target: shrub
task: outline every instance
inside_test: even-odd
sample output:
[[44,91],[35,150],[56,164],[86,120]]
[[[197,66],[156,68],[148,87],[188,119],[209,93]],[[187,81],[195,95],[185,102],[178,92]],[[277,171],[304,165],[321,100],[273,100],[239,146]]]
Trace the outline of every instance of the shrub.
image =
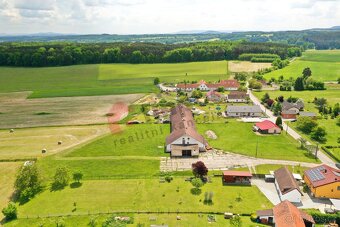
[[11,202],[6,206],[8,207],[3,208],[2,212],[5,217],[7,221],[12,220],[17,218],[17,208],[15,204]]
[[308,117],[299,117],[297,121],[297,128],[303,132],[308,134],[311,133],[314,128],[318,126],[317,122],[312,119]]

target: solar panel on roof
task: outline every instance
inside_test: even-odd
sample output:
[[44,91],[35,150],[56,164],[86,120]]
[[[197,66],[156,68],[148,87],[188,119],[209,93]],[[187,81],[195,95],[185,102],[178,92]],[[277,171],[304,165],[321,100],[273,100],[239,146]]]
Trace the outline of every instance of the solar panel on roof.
[[324,167],[318,167],[320,168],[312,169],[308,170],[307,173],[311,180],[313,181],[317,181],[325,179],[324,175],[320,172],[324,170]]

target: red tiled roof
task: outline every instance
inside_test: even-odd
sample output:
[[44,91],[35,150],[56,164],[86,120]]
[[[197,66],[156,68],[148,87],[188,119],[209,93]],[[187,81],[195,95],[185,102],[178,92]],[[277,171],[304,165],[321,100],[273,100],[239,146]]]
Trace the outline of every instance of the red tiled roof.
[[181,83],[176,85],[178,86],[176,87],[183,89],[194,88],[198,88],[199,86],[199,84],[187,84]]
[[223,174],[223,176],[233,176],[248,177],[252,177],[252,174],[250,172],[242,171],[224,171]]
[[244,99],[248,96],[246,92],[236,91],[231,91],[228,95],[228,99]]
[[273,128],[279,128],[279,126],[278,126],[272,122],[268,120],[266,120],[262,122],[259,122],[255,124],[256,126],[257,127],[262,130],[267,130]]
[[304,212],[295,207],[293,204],[286,200],[277,205],[273,208],[273,212],[276,226],[279,227],[305,227],[305,225],[304,220],[305,220],[314,224],[315,223],[312,217]]
[[212,90],[208,92],[207,92],[206,96],[210,96],[215,95],[219,97],[221,97],[221,94],[213,90]]
[[313,187],[317,187],[325,185],[336,182],[340,182],[340,170],[335,169],[327,165],[324,164],[304,171],[305,176],[308,178],[311,183]]
[[231,87],[238,88],[240,85],[238,81],[236,80],[221,80],[219,84],[221,85],[219,86],[227,87]]

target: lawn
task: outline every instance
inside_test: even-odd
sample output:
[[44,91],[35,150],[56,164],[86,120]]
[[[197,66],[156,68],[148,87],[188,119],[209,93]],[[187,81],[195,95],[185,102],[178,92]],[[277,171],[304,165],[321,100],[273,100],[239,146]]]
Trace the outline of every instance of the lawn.
[[295,60],[288,66],[282,69],[278,70],[265,74],[265,78],[269,79],[273,77],[277,78],[282,75],[287,79],[291,77],[295,78],[302,75],[303,68],[309,67],[312,72],[312,76],[315,80],[328,81],[335,81],[339,78],[340,72],[340,50],[333,50],[331,51],[310,51],[304,52],[302,57]]
[[[288,160],[308,162],[315,162],[315,159],[309,157],[305,151],[299,149],[299,143],[289,136],[284,133],[277,135],[257,135],[252,130],[253,123],[247,123],[239,122],[233,119],[228,119],[228,123],[198,124],[198,128],[201,134],[204,134],[207,130],[211,130],[215,132],[218,138],[216,140],[208,139],[209,144],[213,147],[227,151],[260,158],[284,160]],[[255,151],[257,146],[257,152]]]
[[[57,153],[63,150],[79,144],[109,132],[108,126],[104,125],[98,125],[94,126],[76,126],[54,127],[29,128],[23,129],[15,129],[13,133],[8,130],[0,130],[0,159],[19,159],[40,157]],[[46,149],[48,153],[42,154],[42,149]],[[58,145],[58,141],[62,141],[62,145]]]
[[166,136],[170,133],[170,126],[167,124],[157,124],[159,125],[151,124],[140,124],[138,125],[127,125],[129,126],[122,125],[122,131],[117,134],[111,134],[80,147],[66,154],[66,156],[73,157],[85,157],[108,156],[169,156],[164,153],[164,145]]
[[[54,191],[46,190],[24,205],[19,206],[19,217],[26,217],[46,216],[50,214],[58,215],[75,214],[88,214],[88,212],[103,212],[122,211],[133,212],[142,211],[165,212],[169,211],[176,212],[217,212],[252,213],[259,209],[264,209],[272,207],[271,203],[264,196],[255,186],[223,186],[221,178],[213,178],[212,183],[208,183],[202,187],[202,193],[198,195],[191,194],[192,185],[183,178],[175,178],[171,183],[160,183],[158,179],[109,180],[91,181],[83,181],[83,185],[78,188],[74,188],[68,187],[60,191]],[[204,192],[214,192],[213,200],[213,204],[204,204]],[[76,211],[72,212],[74,208],[74,202],[78,203]]]
[[191,81],[195,80],[198,81],[203,79],[207,81],[215,81],[221,79],[228,79],[226,78],[228,71],[228,61],[211,61],[209,62],[201,62],[179,63],[175,63],[171,64],[167,63],[159,64],[103,64],[99,66],[99,80],[115,80],[123,82],[121,83],[126,83],[126,78],[129,78],[128,83],[137,84],[142,81],[146,80],[152,82],[154,77],[159,77],[162,82],[180,82],[185,79]]
[[143,159],[139,157],[127,158],[119,158],[100,157],[91,159],[79,157],[81,158],[67,158],[65,159],[61,158],[59,159],[53,156],[38,160],[38,165],[42,171],[42,175],[47,179],[52,179],[56,168],[60,166],[65,166],[69,169],[70,173],[77,171],[81,171],[84,175],[84,179],[110,179],[141,178],[150,178],[158,176],[159,172],[160,164],[160,160],[156,158]]
[[[223,215],[215,215],[216,221],[208,223],[207,214],[203,214],[199,217],[198,214],[179,214],[182,220],[177,220],[177,214],[134,214],[134,224],[126,225],[129,227],[135,227],[141,224],[144,226],[167,224],[167,225],[172,227],[189,226],[203,226],[230,227],[230,220],[224,219]],[[101,225],[109,215],[91,215],[87,216],[75,216],[60,218],[40,218],[28,219],[24,218],[13,221],[5,225],[9,227],[17,226],[24,227],[39,226],[39,224],[44,224],[43,227],[55,227],[58,220],[64,220],[66,226],[87,226],[92,218],[95,218],[98,226],[102,226]],[[256,226],[261,227],[268,226],[260,224],[251,222],[250,217],[245,216],[241,217],[242,225],[249,227],[254,227]]]
[[[22,163],[23,162],[0,162],[0,186],[1,184],[0,191],[0,210],[2,210],[7,204],[14,190],[14,183],[16,174],[18,169]],[[4,214],[0,213],[0,220],[2,219],[3,215]]]
[[234,73],[241,72],[248,72],[248,73],[252,72],[256,72],[261,69],[269,68],[271,67],[271,63],[258,63],[247,61],[229,61],[228,64],[228,69],[229,71]]
[[202,79],[214,81],[220,79],[227,79],[228,65],[226,61],[216,61],[214,62],[200,62],[169,64],[107,64],[81,65],[57,67],[28,68],[20,67],[0,67],[0,93],[19,91],[33,91],[29,98],[56,97],[91,96],[98,95],[143,93],[154,92],[158,91],[157,87],[153,85],[153,79],[158,76],[161,81],[173,82],[185,80],[200,80]]

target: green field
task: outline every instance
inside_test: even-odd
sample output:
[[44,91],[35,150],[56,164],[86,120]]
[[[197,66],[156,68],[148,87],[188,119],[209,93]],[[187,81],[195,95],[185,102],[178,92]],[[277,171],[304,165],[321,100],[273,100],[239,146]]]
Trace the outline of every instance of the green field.
[[170,133],[170,126],[161,124],[157,125],[149,124],[141,124],[139,125],[134,125],[126,126],[122,125],[122,131],[118,134],[110,134],[93,142],[80,147],[66,154],[66,156],[71,157],[85,157],[108,156],[167,156],[164,152],[164,144],[166,136]]
[[265,74],[265,78],[269,79],[273,77],[277,79],[281,75],[287,79],[291,77],[295,78],[302,75],[303,68],[310,67],[312,72],[312,76],[315,80],[328,81],[333,81],[337,80],[340,76],[340,50],[332,50],[330,51],[307,51],[303,53],[302,57],[295,60],[288,66],[282,69],[278,70]]
[[[225,227],[231,227],[229,219],[224,219],[224,215],[215,215],[216,221],[214,222],[208,222],[208,214],[203,214],[199,216],[198,214],[135,214],[131,214],[134,218],[134,224],[128,224],[127,227],[135,227],[141,224],[145,226],[166,224],[172,227],[193,226],[202,226]],[[55,227],[57,221],[63,220],[66,226],[88,226],[92,217],[96,220],[97,226],[101,226],[101,224],[111,215],[93,215],[89,216],[74,216],[59,218],[60,217],[42,218],[36,218],[28,219],[24,218],[10,222],[4,226],[12,227],[16,226],[25,227],[38,226],[42,224],[45,227]],[[249,216],[241,216],[242,226],[251,227],[264,227],[268,225],[257,224],[251,221]],[[181,216],[181,220],[177,220],[177,216]],[[124,216],[123,214],[116,216]]]
[[90,65],[80,65],[61,67],[54,67],[32,68],[0,67],[0,93],[19,91],[34,91],[30,98],[53,97],[86,96],[116,94],[126,94],[139,93],[156,92],[157,88],[153,85],[153,79],[158,76],[162,82],[173,82],[187,80],[191,81],[204,79],[208,81],[210,80],[227,79],[228,67],[227,61],[217,61],[213,62],[200,62],[169,64],[141,64],[137,65],[131,64],[112,64]]
[[[253,123],[244,123],[229,119],[228,123],[214,124],[199,124],[198,129],[203,135],[206,130],[211,130],[215,132],[218,138],[216,140],[208,139],[210,145],[215,148],[221,149],[225,151],[232,152],[254,157],[270,159],[289,160],[307,162],[315,162],[315,159],[311,157],[304,151],[299,149],[299,143],[289,136],[284,133],[277,135],[256,135],[252,130]],[[257,152],[255,151],[257,146]]]
[[[104,180],[84,181],[81,187],[77,188],[68,187],[60,191],[54,191],[46,190],[37,196],[31,201],[23,205],[19,206],[19,217],[36,217],[37,215],[46,216],[53,214],[66,215],[70,213],[77,214],[88,214],[88,212],[143,211],[155,211],[205,212],[223,212],[228,211],[236,213],[252,213],[259,209],[270,208],[272,205],[258,189],[256,186],[223,186],[221,178],[212,178],[212,183],[208,183],[202,187],[202,192],[199,196],[191,193],[192,185],[183,178],[176,178],[170,183],[160,183],[158,179],[148,179],[112,180],[108,181]],[[210,192],[214,192],[213,204],[207,205],[203,203],[205,191]],[[77,203],[77,210],[72,213],[74,201]],[[238,196],[242,197],[240,201],[236,200]]]

